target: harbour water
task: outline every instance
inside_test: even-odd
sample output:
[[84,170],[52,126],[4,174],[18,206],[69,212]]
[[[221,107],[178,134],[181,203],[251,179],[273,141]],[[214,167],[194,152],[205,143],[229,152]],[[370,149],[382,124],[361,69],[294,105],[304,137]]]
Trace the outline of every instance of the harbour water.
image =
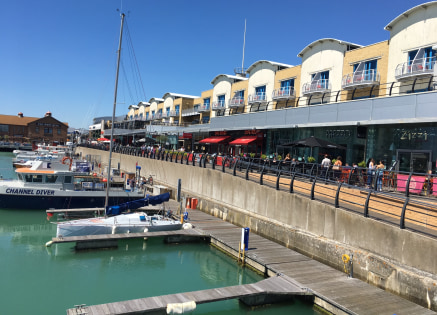
[[[117,249],[83,251],[79,252],[73,250],[71,244],[60,244],[47,248],[43,245],[55,235],[56,226],[48,221],[44,211],[0,209],[0,253],[1,287],[0,285],[1,314],[65,314],[66,309],[71,308],[78,304],[92,305],[167,294],[257,282],[263,278],[260,274],[238,265],[234,259],[207,244],[202,243],[188,244],[164,244],[163,239],[131,240],[120,242]],[[285,314],[319,314],[312,306],[297,300],[284,304],[254,308],[250,308],[235,300],[199,305],[193,314]],[[4,179],[15,177],[11,162],[12,154],[0,152],[0,173]]]

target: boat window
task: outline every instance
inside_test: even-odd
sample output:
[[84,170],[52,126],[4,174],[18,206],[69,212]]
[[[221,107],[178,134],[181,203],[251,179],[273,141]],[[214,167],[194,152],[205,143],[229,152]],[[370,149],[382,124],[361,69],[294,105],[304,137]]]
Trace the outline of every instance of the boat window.
[[57,179],[57,175],[46,175],[45,182],[48,183],[55,183]]
[[18,178],[21,182],[22,181],[24,180],[22,174],[18,173]]
[[25,181],[28,182],[42,182],[42,175],[36,175],[26,174],[25,177]]
[[72,183],[72,176],[65,176],[64,181],[64,183]]

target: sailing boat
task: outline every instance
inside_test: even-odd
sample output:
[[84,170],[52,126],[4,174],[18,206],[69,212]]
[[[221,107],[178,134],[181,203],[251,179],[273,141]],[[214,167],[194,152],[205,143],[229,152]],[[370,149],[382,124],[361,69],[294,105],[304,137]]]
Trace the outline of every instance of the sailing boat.
[[[105,202],[105,216],[101,217],[68,221],[57,223],[57,237],[78,236],[106,234],[134,233],[152,231],[157,231],[178,230],[183,227],[183,223],[162,215],[148,216],[145,212],[121,214],[109,217],[106,215],[109,213],[113,214],[125,210],[137,209],[140,207],[152,204],[158,204],[169,200],[170,194],[168,193],[157,196],[151,196],[116,206],[108,207],[108,190],[107,188]],[[110,143],[108,170],[108,176],[107,181],[109,184],[110,178],[111,162],[112,156],[115,113],[117,98],[118,80],[122,41],[123,29],[125,14],[121,13],[121,23],[118,50],[116,75],[114,97]]]

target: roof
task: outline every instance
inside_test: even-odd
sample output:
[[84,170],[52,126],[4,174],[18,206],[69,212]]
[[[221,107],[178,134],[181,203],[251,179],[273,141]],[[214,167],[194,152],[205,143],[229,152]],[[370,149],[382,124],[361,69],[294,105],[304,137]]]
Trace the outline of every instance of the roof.
[[390,31],[395,24],[401,20],[405,18],[408,18],[408,16],[416,11],[423,9],[426,9],[428,6],[435,5],[437,4],[437,1],[432,1],[430,2],[424,3],[416,6],[406,11],[398,16],[389,23],[384,29],[388,31]]
[[144,107],[150,106],[150,103],[148,102],[139,102],[137,106],[146,106]]
[[0,115],[0,124],[9,125],[15,125],[26,126],[30,123],[39,119],[41,118],[29,117],[20,117],[16,115]]
[[130,104],[129,109],[137,109],[140,107],[136,105],[131,105]]
[[155,100],[157,103],[164,102],[164,99],[160,98],[156,98],[154,97],[150,99],[149,102],[150,103],[154,102]]
[[354,46],[357,48],[364,47],[361,45],[355,44],[353,43],[340,40],[332,38],[323,38],[313,42],[308,45],[296,56],[301,57],[302,57],[305,52],[306,52],[314,46],[318,44],[320,44],[326,41],[333,41],[339,43],[337,44]]
[[192,99],[199,98],[199,96],[194,96],[181,94],[168,92],[169,93],[165,93],[163,97],[165,100],[166,96],[174,97],[185,98],[190,98]]
[[248,78],[232,75],[222,74],[220,74],[213,78],[213,81],[212,79],[211,84],[215,84],[215,81],[219,79],[220,77],[224,77],[234,80],[242,80],[240,81],[248,80]]
[[262,63],[268,63],[274,66],[278,66],[288,68],[290,68],[294,66],[292,65],[281,63],[265,60],[261,60],[254,62],[247,70],[247,72],[249,72],[255,67],[259,64]]

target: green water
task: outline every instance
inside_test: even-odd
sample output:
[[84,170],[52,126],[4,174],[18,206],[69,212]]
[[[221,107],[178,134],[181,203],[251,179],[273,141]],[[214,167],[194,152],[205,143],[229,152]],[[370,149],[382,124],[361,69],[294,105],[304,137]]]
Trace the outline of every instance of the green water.
[[[44,211],[0,209],[0,267],[1,273],[0,300],[0,314],[65,314],[67,309],[77,304],[92,305],[160,295],[257,282],[263,277],[249,269],[239,266],[235,260],[205,243],[187,244],[165,244],[161,238],[142,240],[130,240],[119,243],[118,249],[84,251],[78,252],[73,250],[71,244],[60,244],[47,248],[43,245],[55,235],[56,226],[48,221]],[[254,308],[249,308],[235,300],[225,301],[198,305],[193,314],[287,314],[317,314],[310,305],[305,304],[298,300],[285,304]],[[11,154],[0,153],[0,174],[5,178],[12,178]]]

